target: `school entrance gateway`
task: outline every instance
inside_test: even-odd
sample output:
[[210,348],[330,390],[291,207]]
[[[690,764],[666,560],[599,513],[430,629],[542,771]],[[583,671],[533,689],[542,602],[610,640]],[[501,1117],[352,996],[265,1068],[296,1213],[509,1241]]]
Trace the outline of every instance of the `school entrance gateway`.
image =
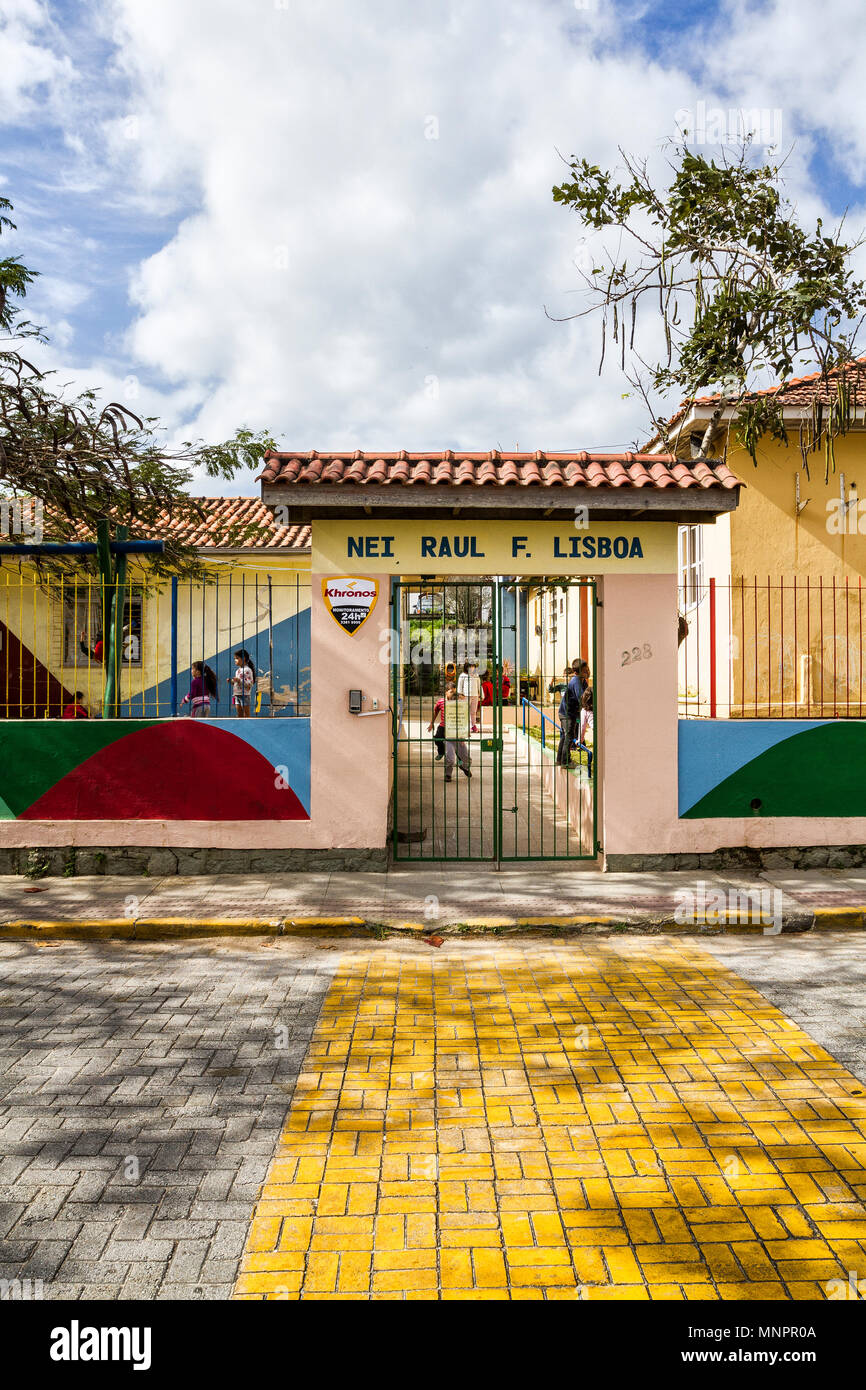
[[[291,842],[339,868],[439,864],[621,864],[638,853],[674,851],[686,838],[677,818],[678,527],[719,518],[718,547],[725,545],[725,514],[736,506],[738,483],[721,461],[625,453],[373,452],[270,453],[262,474],[262,497],[283,527],[311,526],[310,704],[310,822]],[[560,754],[559,708],[567,670],[575,660],[589,664],[593,725]],[[484,695],[477,711],[472,708],[476,677]],[[444,699],[448,685],[464,698]]]
[[[557,764],[560,739],[559,706],[573,660],[585,660],[592,674],[595,654],[596,586],[592,579],[481,577],[457,581],[393,580],[392,591],[393,822],[392,850],[395,861],[593,860],[597,851],[594,734],[587,710],[575,733],[584,735],[581,746],[570,749],[570,768]],[[458,690],[475,671],[483,692],[477,711]],[[598,686],[593,683],[593,704],[598,707]]]

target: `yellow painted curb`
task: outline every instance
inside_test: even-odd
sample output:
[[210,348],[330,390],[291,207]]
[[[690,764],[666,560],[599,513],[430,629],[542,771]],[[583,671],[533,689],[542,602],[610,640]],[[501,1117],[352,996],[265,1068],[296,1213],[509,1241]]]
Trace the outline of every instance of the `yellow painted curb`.
[[0,937],[25,938],[45,937],[96,938],[118,937],[132,940],[134,935],[134,924],[132,919],[99,919],[94,921],[22,919],[0,924]]
[[483,930],[498,929],[513,927],[517,924],[514,918],[486,917],[464,917],[459,922],[445,923],[440,925],[430,924],[427,929],[431,933],[447,930],[453,931],[462,928],[475,928]]
[[282,934],[302,933],[311,930],[340,930],[365,928],[367,924],[366,919],[358,917],[306,917],[297,916],[282,919]]
[[[0,924],[0,939],[34,939],[38,938],[146,940],[189,938],[222,935],[239,937],[270,936],[332,932],[343,935],[405,933],[413,936],[439,934],[450,937],[462,934],[546,929],[603,930],[610,928],[646,934],[688,934],[709,931],[762,934],[773,934],[773,923],[741,922],[737,912],[724,911],[683,924],[666,917],[630,922],[619,917],[586,914],[515,917],[476,917],[442,924],[396,919],[378,918],[374,920],[359,916],[307,916],[256,918],[233,917],[194,919],[190,917],[90,919],[17,919]],[[847,907],[822,907],[814,910],[814,929],[826,930],[866,928],[866,906]],[[807,920],[811,912],[803,911],[803,918]]]
[[517,924],[522,927],[561,926],[577,926],[589,924],[606,925],[620,922],[623,919],[611,916],[589,915],[557,916],[553,915],[519,918]]
[[142,918],[134,920],[134,939],[148,939],[220,935],[248,936],[253,935],[275,935],[279,933],[280,918],[261,919],[255,918],[216,918],[196,920],[188,918]]
[[815,909],[815,927],[824,930],[836,928],[863,928],[866,921],[866,907],[860,906],[851,907],[820,907]]

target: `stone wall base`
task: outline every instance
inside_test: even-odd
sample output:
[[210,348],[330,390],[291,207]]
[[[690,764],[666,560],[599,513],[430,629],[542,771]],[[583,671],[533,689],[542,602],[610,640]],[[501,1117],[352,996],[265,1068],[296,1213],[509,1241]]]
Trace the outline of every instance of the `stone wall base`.
[[754,873],[780,869],[802,870],[818,868],[840,869],[866,866],[866,845],[755,848],[737,847],[721,848],[705,853],[627,854],[609,854],[605,856],[604,869],[608,872],[644,871],[744,871]]
[[384,847],[380,849],[260,849],[180,848],[128,846],[100,848],[49,847],[0,849],[0,874],[24,874],[34,878],[140,874],[145,876],[241,874],[293,872],[342,871],[385,872],[388,864],[388,852]]

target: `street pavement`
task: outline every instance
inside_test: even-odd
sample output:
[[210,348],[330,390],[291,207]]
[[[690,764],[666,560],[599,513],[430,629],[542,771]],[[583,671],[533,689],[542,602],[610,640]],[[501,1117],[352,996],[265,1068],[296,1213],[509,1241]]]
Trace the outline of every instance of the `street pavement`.
[[179,942],[0,942],[0,1280],[41,1280],[45,1298],[366,1299],[825,1299],[854,1274],[866,1278],[866,997],[860,932],[751,938],[655,936],[448,938],[439,949],[420,940],[270,937]]
[[0,1279],[42,1281],[45,1298],[229,1298],[254,1203],[265,1176],[335,960],[328,948],[298,951],[286,940],[276,954],[269,949],[111,943],[0,945]]

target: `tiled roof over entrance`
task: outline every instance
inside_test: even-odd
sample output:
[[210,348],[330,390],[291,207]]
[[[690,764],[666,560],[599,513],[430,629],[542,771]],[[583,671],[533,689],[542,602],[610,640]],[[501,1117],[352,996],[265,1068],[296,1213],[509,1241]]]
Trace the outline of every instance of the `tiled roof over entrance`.
[[668,455],[637,453],[518,453],[445,451],[440,453],[378,452],[313,452],[280,452],[267,455],[261,483],[272,486],[320,485],[324,486],[358,485],[579,488],[608,489],[735,489],[739,482],[722,461],[680,460]]

